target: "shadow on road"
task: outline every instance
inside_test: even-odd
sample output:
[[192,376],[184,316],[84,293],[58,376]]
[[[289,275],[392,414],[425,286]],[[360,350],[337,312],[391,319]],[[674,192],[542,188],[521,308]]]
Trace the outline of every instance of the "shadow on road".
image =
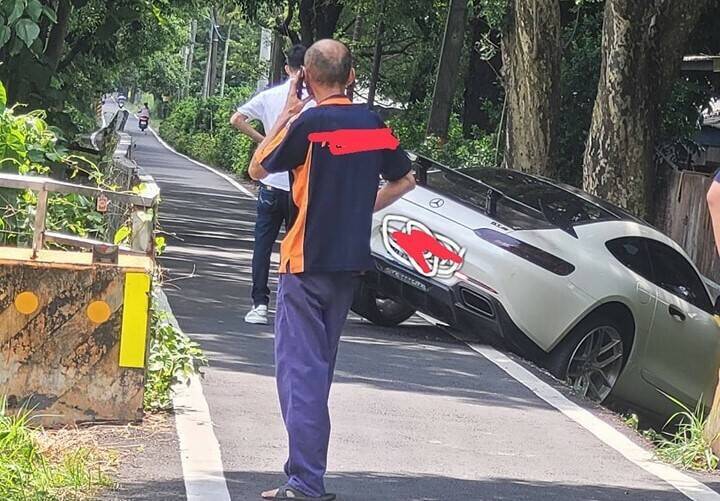
[[[392,475],[362,471],[329,474],[326,481],[328,490],[337,494],[337,501],[547,501],[567,500],[580,501],[616,501],[622,499],[629,499],[661,501],[678,499],[678,493],[649,489],[632,489],[614,486],[586,484],[565,484],[561,482],[532,482],[510,478],[493,478],[481,480],[469,480],[433,475]],[[259,500],[261,491],[281,485],[285,480],[285,476],[254,472],[226,471],[227,482],[232,499],[239,501]],[[159,499],[185,499],[171,494],[182,489],[183,481],[179,479],[175,481],[130,485],[122,493],[123,499],[132,500]],[[255,498],[253,492],[259,493]]]

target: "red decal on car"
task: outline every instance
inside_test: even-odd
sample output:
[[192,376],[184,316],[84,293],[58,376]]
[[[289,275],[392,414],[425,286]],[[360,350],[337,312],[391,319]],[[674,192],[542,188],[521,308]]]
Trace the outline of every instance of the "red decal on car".
[[391,234],[393,239],[411,259],[417,263],[424,273],[430,273],[432,268],[424,254],[428,253],[442,260],[453,262],[457,264],[462,264],[463,260],[462,256],[444,246],[437,238],[419,229],[414,229],[409,233],[405,233],[401,231],[396,231]]
[[309,134],[308,138],[311,143],[327,144],[332,155],[343,155],[355,153],[384,150],[396,150],[399,146],[399,141],[393,134],[390,128],[383,128],[379,129],[344,129],[327,132],[317,132]]

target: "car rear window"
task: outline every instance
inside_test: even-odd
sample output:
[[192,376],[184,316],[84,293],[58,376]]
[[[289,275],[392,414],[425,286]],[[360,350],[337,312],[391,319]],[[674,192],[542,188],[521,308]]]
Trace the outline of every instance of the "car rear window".
[[429,169],[427,179],[428,187],[445,195],[453,197],[464,203],[485,211],[488,207],[488,189],[482,185],[473,183],[467,176],[476,179],[505,194],[507,198],[499,198],[497,204],[495,218],[507,225],[517,229],[543,228],[560,226],[565,227],[598,221],[619,219],[617,215],[572,193],[550,183],[518,172],[505,169],[483,168],[467,168],[455,172],[442,169]]

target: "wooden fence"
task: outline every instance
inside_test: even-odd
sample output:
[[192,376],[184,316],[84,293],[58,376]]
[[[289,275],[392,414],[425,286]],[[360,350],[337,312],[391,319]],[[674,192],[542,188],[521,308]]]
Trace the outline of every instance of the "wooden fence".
[[697,265],[701,273],[716,283],[720,281],[720,259],[717,254],[706,198],[706,194],[712,182],[712,178],[710,174],[689,171],[680,171],[669,169],[663,173],[667,187],[665,200],[656,200],[660,203],[662,216],[658,222],[658,229],[669,236],[683,247]]

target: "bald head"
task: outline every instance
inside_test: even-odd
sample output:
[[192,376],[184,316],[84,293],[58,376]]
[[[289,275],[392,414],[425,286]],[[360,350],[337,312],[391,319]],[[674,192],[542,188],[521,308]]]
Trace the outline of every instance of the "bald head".
[[343,86],[347,84],[350,78],[352,63],[352,58],[350,52],[346,46],[340,42],[330,39],[323,39],[313,44],[307,51],[305,55],[305,66],[312,75],[313,80],[322,85],[329,86]]

